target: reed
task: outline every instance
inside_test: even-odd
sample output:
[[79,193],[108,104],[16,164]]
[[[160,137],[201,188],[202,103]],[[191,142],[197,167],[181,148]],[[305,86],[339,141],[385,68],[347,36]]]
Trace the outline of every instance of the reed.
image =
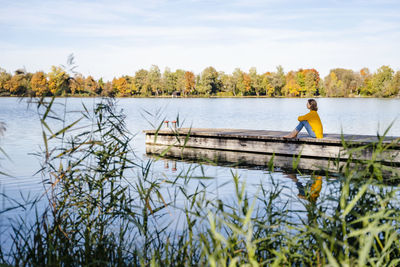
[[[362,149],[348,151],[353,155],[334,180],[312,174],[308,176],[314,186],[294,201],[301,202],[302,209],[291,209],[290,198],[282,197],[286,188],[271,174],[266,175],[266,182],[261,183],[256,194],[250,194],[245,183],[232,168],[232,182],[235,188],[231,198],[226,199],[212,193],[206,181],[219,177],[209,177],[204,173],[201,164],[194,163],[172,177],[160,176],[153,171],[154,160],[142,161],[135,154],[131,145],[133,136],[126,127],[123,115],[114,99],[104,99],[91,108],[83,106],[83,112],[69,114],[64,105],[58,106],[54,99],[41,98],[35,100],[43,133],[43,150],[36,155],[42,160],[41,174],[43,178],[44,195],[29,204],[47,203],[45,209],[37,209],[33,224],[20,219],[12,228],[11,248],[0,246],[0,263],[5,266],[210,266],[398,266],[400,256],[400,207],[397,183],[399,176],[395,167],[381,165],[378,159],[392,146],[382,143],[384,136],[379,137],[379,142],[363,148],[373,150],[373,157],[369,160],[355,160],[357,153],[363,153]],[[320,196],[321,184],[329,182],[335,185],[331,190]],[[301,175],[294,161],[294,175]],[[160,129],[162,123],[153,125]],[[273,161],[269,166],[273,171]],[[345,146],[352,147],[343,141]]]

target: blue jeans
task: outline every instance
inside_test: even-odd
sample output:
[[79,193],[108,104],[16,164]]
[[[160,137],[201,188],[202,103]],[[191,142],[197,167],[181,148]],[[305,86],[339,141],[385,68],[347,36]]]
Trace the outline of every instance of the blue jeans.
[[304,126],[307,131],[309,136],[315,138],[316,138],[316,136],[311,127],[309,123],[307,122],[309,121],[300,121],[297,127],[296,128],[297,131],[300,132]]

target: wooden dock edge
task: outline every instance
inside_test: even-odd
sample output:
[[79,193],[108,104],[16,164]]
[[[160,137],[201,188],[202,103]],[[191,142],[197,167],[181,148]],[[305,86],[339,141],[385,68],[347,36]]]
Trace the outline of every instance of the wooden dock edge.
[[[343,147],[342,138],[346,140],[347,145],[351,148],[359,148],[365,146],[370,146],[357,154],[351,155],[352,159],[363,160],[370,160],[373,156],[373,147],[370,145],[378,140],[376,136],[344,136],[331,134],[322,139],[308,138],[301,136],[295,139],[286,139],[282,137],[286,132],[251,130],[221,129],[194,129],[165,130],[159,131],[145,131],[146,137],[146,148],[151,146],[178,147],[184,147],[187,149],[193,149],[198,152],[202,149],[220,151],[227,151],[235,153],[247,153],[288,157],[292,158],[301,155],[301,158],[316,159],[321,162],[324,161],[346,161],[350,156],[347,152],[346,148]],[[376,160],[388,165],[400,165],[400,147],[398,141],[395,137],[389,137],[384,140],[385,145],[395,144],[391,148],[383,153]]]

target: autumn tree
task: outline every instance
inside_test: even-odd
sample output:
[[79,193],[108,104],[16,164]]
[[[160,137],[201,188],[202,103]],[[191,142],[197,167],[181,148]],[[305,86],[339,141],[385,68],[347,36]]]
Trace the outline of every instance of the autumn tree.
[[48,74],[48,79],[49,89],[52,94],[57,96],[66,94],[70,91],[69,88],[70,78],[68,74],[60,67],[52,66],[51,70]]
[[32,89],[36,96],[46,96],[49,92],[48,84],[47,80],[46,75],[43,71],[40,71],[33,74],[30,83],[30,85]]
[[318,71],[317,71],[314,69],[305,69],[304,71],[303,69],[304,77],[304,95],[310,97],[316,95],[317,91],[317,90],[319,87],[319,83],[320,79]]
[[361,82],[361,85],[358,91],[358,93],[362,95],[366,95],[370,94],[371,89],[370,86],[370,80],[372,76],[369,69],[367,68],[362,68],[359,73]]
[[125,77],[121,77],[119,78],[114,78],[112,82],[113,88],[113,89],[117,92],[118,96],[124,97],[133,95],[131,93],[131,91],[128,82]]
[[286,77],[285,85],[283,89],[283,92],[285,96],[299,96],[301,88],[297,81],[297,74],[295,71],[291,71],[287,73],[285,79]]
[[89,75],[85,80],[84,83],[85,91],[91,95],[95,95],[98,88],[98,85],[96,81],[93,77]]
[[10,92],[10,83],[12,76],[12,75],[4,70],[5,69],[0,68],[0,95],[8,95]]
[[85,87],[85,78],[81,75],[83,74],[77,74],[70,80],[69,84],[69,88],[72,95],[74,95],[84,93]]
[[343,88],[343,84],[342,81],[339,80],[335,72],[333,71],[331,71],[328,76],[325,77],[324,81],[325,85],[324,89],[325,91],[325,95],[329,97],[339,96],[341,95],[343,91],[342,86]]
[[353,71],[347,69],[337,68],[330,70],[329,74],[324,78],[325,92],[326,96],[343,96],[345,97],[353,95],[358,94],[358,89],[361,85],[361,80],[360,76]]
[[110,97],[114,97],[117,93],[116,89],[114,89],[112,82],[107,81],[109,82],[104,83],[104,86],[103,84],[101,95],[104,96]]
[[185,84],[184,95],[185,96],[189,94],[194,91],[195,87],[195,77],[194,73],[190,71],[186,71],[184,75]]
[[244,95],[250,95],[251,93],[252,88],[251,85],[251,79],[250,75],[244,72],[242,73],[243,77],[244,93]]
[[19,69],[21,70],[16,70],[14,75],[11,77],[10,84],[10,93],[14,95],[24,95],[30,92],[30,80],[32,75],[23,70]]

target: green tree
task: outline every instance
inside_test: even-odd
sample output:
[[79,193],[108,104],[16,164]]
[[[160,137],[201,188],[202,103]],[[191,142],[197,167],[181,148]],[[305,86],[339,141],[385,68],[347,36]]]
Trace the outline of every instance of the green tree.
[[243,96],[245,93],[245,86],[246,88],[243,77],[243,72],[240,68],[236,68],[233,72],[232,75],[234,84],[235,84],[235,95],[239,94]]
[[269,72],[267,72],[261,77],[263,77],[262,82],[262,91],[265,95],[270,97],[273,96],[274,96],[275,90],[275,89],[272,83],[273,74]]
[[319,74],[315,69],[305,69],[307,70],[303,70],[304,76],[304,85],[305,89],[304,90],[304,94],[309,97],[316,95],[317,89],[318,87],[319,89],[319,83],[320,79]]
[[371,95],[380,96],[384,96],[386,93],[391,91],[392,82],[394,71],[388,66],[381,66],[372,76],[369,82],[369,87],[368,85],[369,91],[367,92]]
[[176,79],[176,91],[180,93],[178,94],[184,95],[185,87],[185,71],[181,69],[177,69],[174,74]]
[[225,74],[224,72],[220,72],[219,74],[221,82],[221,91],[223,91],[226,95],[230,95],[235,96],[236,94],[236,84],[234,80],[233,75]]
[[282,89],[284,88],[285,84],[285,74],[282,66],[278,66],[276,67],[276,71],[274,74],[273,72],[270,78],[269,77],[269,82],[270,82],[274,89],[274,96],[278,96],[282,95]]
[[134,82],[135,86],[141,95],[142,95],[146,96],[151,95],[151,88],[148,79],[148,71],[143,69],[139,69],[135,74]]
[[162,78],[162,86],[167,94],[170,95],[175,91],[176,91],[176,77],[173,72],[171,72],[170,68],[166,67],[163,73]]
[[104,83],[103,78],[101,78],[97,81],[98,87],[96,93],[97,95],[101,95],[103,90],[104,90],[105,82]]
[[390,88],[390,90],[387,94],[383,95],[387,97],[390,96],[400,96],[400,71],[397,71],[393,77]]
[[148,73],[148,82],[151,89],[152,94],[154,94],[157,96],[163,93],[162,90],[162,84],[161,73],[159,67],[155,65],[152,65]]
[[255,67],[251,67],[253,68],[250,68],[249,73],[251,89],[251,94],[255,94],[255,95],[259,96],[262,90],[262,86],[263,78],[262,76],[257,74],[257,71]]
[[212,67],[206,67],[208,68],[204,69],[200,76],[199,92],[206,95],[214,95],[218,92],[221,91],[221,81],[220,83],[218,72]]

